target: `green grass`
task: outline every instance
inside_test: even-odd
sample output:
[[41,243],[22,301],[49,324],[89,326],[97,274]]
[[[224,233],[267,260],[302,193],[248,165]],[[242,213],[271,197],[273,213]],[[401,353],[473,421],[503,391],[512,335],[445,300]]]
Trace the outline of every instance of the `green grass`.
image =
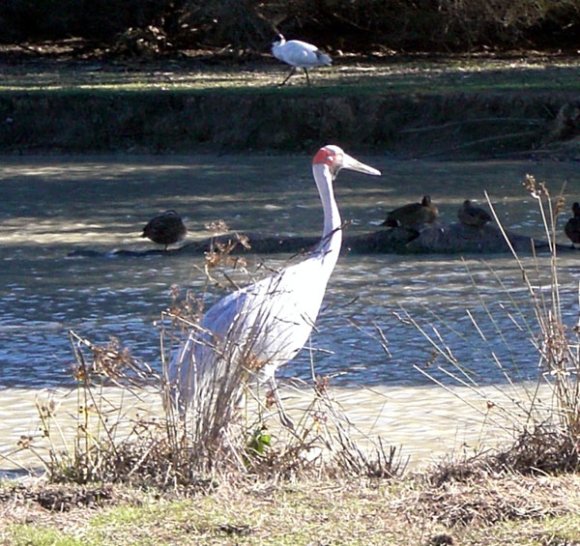
[[384,506],[383,488],[366,491],[361,497],[356,493],[337,490],[318,491],[305,488],[281,487],[273,494],[269,492],[239,493],[235,492],[170,502],[158,502],[141,506],[120,506],[108,509],[92,518],[80,534],[74,533],[81,541],[70,534],[30,525],[12,527],[12,544],[28,544],[32,546],[48,544],[63,545],[92,544],[158,546],[168,544],[249,544],[305,545],[315,543],[340,544],[348,536],[348,544],[397,544],[396,536],[400,532],[392,525]]
[[[556,544],[561,543],[576,544],[580,543],[580,516],[577,514],[570,514],[565,516],[550,518],[544,522],[544,528],[543,532],[552,538],[552,542]],[[548,543],[547,539],[544,543]]]
[[9,534],[9,538],[4,538],[10,542],[3,542],[3,544],[9,544],[15,546],[75,546],[88,545],[85,541],[62,532],[51,528],[46,528],[28,524],[30,525],[16,525],[12,527]]
[[281,88],[276,86],[286,74],[285,67],[262,63],[256,67],[243,65],[211,67],[203,70],[190,70],[187,66],[176,63],[146,68],[134,67],[130,70],[121,70],[115,65],[75,64],[64,68],[57,64],[46,63],[29,69],[6,67],[0,87],[0,93],[27,91],[49,93],[135,93],[155,92],[186,93],[195,95],[240,93],[288,96],[305,96],[314,97],[322,95],[343,96],[351,94],[400,93],[447,93],[460,91],[469,93],[491,91],[579,91],[578,77],[580,69],[577,61],[503,60],[492,59],[450,60],[439,62],[382,62],[341,64],[339,59],[334,67],[311,71],[314,86],[307,88],[302,74],[297,74],[290,80],[291,85]]

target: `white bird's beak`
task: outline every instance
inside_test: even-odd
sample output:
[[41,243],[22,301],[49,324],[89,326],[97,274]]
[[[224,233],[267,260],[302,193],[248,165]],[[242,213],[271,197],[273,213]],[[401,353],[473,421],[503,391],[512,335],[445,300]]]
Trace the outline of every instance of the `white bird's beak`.
[[378,176],[382,175],[380,171],[357,160],[345,153],[344,154],[341,168],[359,172],[370,175]]

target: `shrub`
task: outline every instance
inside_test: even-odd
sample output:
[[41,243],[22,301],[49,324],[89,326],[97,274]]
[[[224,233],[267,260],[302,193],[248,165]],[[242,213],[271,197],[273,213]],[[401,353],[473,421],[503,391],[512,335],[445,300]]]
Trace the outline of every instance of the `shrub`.
[[113,44],[118,35],[130,28],[158,27],[177,48],[213,47],[245,52],[265,52],[278,30],[292,38],[306,38],[323,47],[366,52],[383,48],[401,51],[465,51],[484,48],[542,47],[577,48],[580,28],[580,0],[384,0],[353,0],[349,2],[334,0],[311,2],[304,0],[267,0],[259,3],[252,0],[95,0],[82,2],[77,0],[7,0],[0,5],[0,39],[6,42],[77,37]]

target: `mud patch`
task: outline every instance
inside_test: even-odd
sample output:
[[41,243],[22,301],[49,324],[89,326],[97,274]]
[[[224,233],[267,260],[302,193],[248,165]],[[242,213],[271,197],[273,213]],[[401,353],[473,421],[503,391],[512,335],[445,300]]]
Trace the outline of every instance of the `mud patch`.
[[98,508],[115,502],[116,496],[112,487],[90,487],[47,485],[43,486],[27,487],[23,485],[15,485],[0,489],[0,502],[16,504],[34,504],[50,512],[68,512],[76,508]]
[[449,527],[458,525],[481,524],[489,525],[508,520],[537,519],[569,513],[571,504],[568,496],[560,494],[560,488],[555,486],[552,480],[532,479],[523,479],[514,475],[511,479],[497,480],[489,479],[472,481],[465,484],[449,483],[442,487],[433,490],[425,489],[416,499],[415,511],[422,516]]

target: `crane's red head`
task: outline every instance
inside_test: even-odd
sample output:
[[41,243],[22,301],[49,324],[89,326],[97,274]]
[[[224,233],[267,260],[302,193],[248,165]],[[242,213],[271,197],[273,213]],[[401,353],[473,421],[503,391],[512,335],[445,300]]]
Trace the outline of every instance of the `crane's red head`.
[[313,159],[313,165],[326,165],[334,177],[343,168],[373,175],[381,175],[380,171],[364,164],[353,158],[347,154],[339,147],[335,145],[327,145],[320,149],[315,155]]
[[327,145],[319,150],[315,155],[313,159],[313,165],[324,165],[328,166],[332,173],[336,174],[343,164],[344,153],[342,149],[334,145]]

